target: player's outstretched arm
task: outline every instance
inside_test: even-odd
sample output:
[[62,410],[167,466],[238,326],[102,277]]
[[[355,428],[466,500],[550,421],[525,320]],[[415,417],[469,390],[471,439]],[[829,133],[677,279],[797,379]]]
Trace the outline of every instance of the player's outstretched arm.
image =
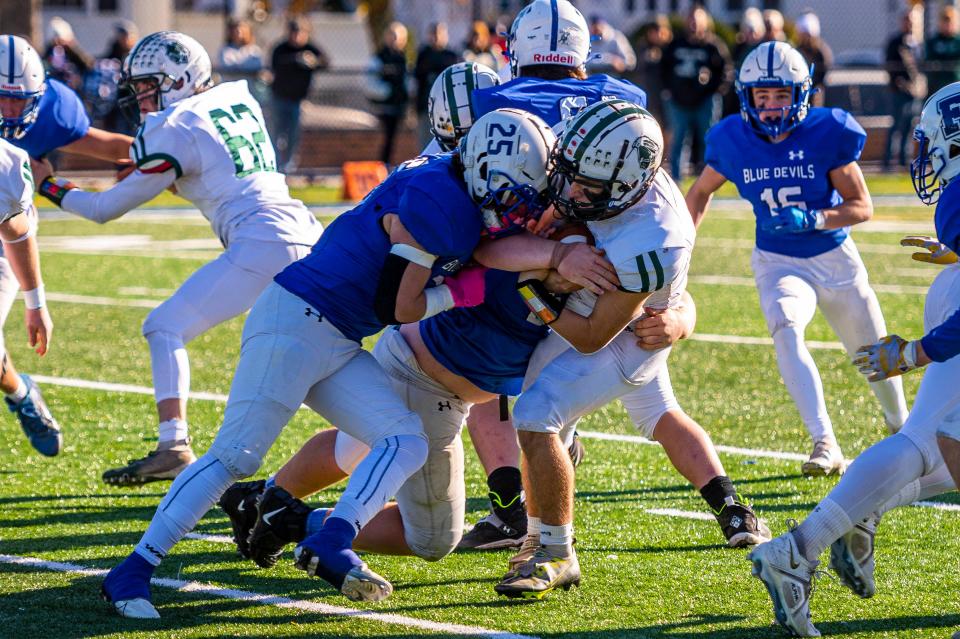
[[857,162],[852,162],[829,171],[829,179],[844,200],[839,206],[833,209],[823,209],[823,229],[836,229],[861,223],[870,220],[873,214],[873,204],[862,172]]
[[541,269],[555,269],[562,277],[599,295],[605,291],[615,290],[619,284],[615,269],[604,256],[601,250],[583,243],[565,244],[528,233],[522,233],[508,237],[482,241],[473,254],[474,260],[487,267],[512,272],[533,271]]
[[147,173],[137,170],[120,182],[103,192],[91,192],[85,191],[66,179],[53,175],[52,167],[46,159],[41,162],[30,159],[38,192],[56,205],[64,210],[101,224],[120,217],[129,211],[152,199],[173,184],[177,176],[173,169],[157,173]]
[[0,235],[4,248],[4,252],[24,293],[26,310],[25,319],[29,345],[34,348],[39,355],[45,355],[52,335],[53,324],[46,307],[40,265],[39,254],[35,233],[35,210],[32,215],[18,214],[0,224]]
[[129,158],[129,147],[133,141],[132,137],[123,134],[106,131],[91,126],[85,135],[81,138],[60,148],[60,150],[73,154],[96,158],[115,163],[122,161]]
[[707,164],[684,198],[696,228],[698,228],[707,212],[714,193],[728,180],[723,175]]

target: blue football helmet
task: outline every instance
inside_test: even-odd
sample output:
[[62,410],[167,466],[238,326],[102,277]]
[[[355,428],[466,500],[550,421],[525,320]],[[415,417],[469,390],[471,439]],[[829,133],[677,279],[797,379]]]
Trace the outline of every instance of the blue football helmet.
[[0,97],[26,101],[18,115],[0,119],[0,136],[6,139],[18,139],[24,136],[37,119],[40,102],[46,87],[46,79],[45,70],[40,56],[25,39],[12,35],[0,35]]
[[[759,45],[748,54],[741,65],[735,85],[743,119],[759,132],[774,138],[799,126],[808,113],[812,93],[812,70],[798,51],[785,42],[767,42]],[[785,107],[757,108],[753,98],[752,89],[789,87],[793,93],[791,103]],[[766,120],[761,115],[775,112],[779,117]]]

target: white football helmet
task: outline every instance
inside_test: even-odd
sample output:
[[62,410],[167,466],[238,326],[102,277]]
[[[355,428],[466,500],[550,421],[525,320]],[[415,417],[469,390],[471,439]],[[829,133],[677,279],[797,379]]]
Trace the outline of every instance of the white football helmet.
[[520,67],[532,65],[548,64],[578,68],[585,64],[590,54],[590,32],[584,16],[567,0],[534,0],[520,11],[512,24],[508,37],[507,48],[513,77],[518,77]]
[[437,78],[433,84],[429,95],[428,108],[432,134],[442,148],[448,151],[453,149],[470,128],[474,119],[472,93],[474,89],[493,87],[500,83],[497,73],[485,65],[469,62],[461,62],[446,68]]
[[[807,64],[801,53],[785,42],[773,41],[760,44],[747,55],[740,68],[735,86],[740,103],[741,115],[746,122],[764,134],[774,137],[791,130],[802,122],[808,113],[812,92],[812,70]],[[793,97],[790,105],[772,109],[759,109],[755,106],[751,89],[758,88],[776,88],[787,87],[792,89]],[[778,111],[779,118],[764,121],[761,114]]]
[[602,220],[618,215],[636,203],[646,194],[662,163],[664,143],[661,128],[652,115],[640,106],[625,100],[612,100],[594,103],[566,122],[552,156],[552,164],[549,174],[549,195],[559,213],[566,218],[582,221]]
[[7,139],[17,139],[22,137],[36,120],[39,110],[39,104],[46,87],[46,76],[43,63],[39,55],[25,39],[12,35],[0,35],[0,96],[10,98],[26,100],[25,104],[17,116],[3,117],[0,123],[0,136]]
[[918,155],[911,165],[911,175],[914,187],[920,199],[927,205],[936,203],[943,188],[960,173],[960,82],[955,82],[942,88],[928,98],[924,105],[914,135],[918,143]]
[[[137,43],[124,61],[122,67],[121,87],[127,95],[120,99],[120,106],[135,122],[140,120],[139,101],[155,93],[158,112],[212,85],[212,74],[210,56],[199,42],[187,35],[173,31],[161,31],[146,36]],[[154,86],[138,93],[135,89],[135,83],[148,82]]]
[[556,141],[556,136],[550,127],[538,116],[518,109],[498,109],[479,118],[460,142],[458,147],[464,170],[464,177],[469,193],[480,208],[488,235],[494,236],[523,225],[527,220],[537,219],[546,207],[547,172],[551,149]]

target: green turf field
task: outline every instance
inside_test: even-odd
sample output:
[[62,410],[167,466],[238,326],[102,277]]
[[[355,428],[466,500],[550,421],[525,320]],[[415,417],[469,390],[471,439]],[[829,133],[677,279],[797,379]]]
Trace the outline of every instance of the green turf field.
[[[155,216],[98,226],[79,220],[44,220],[40,226],[44,273],[56,327],[51,353],[40,361],[24,346],[19,303],[7,324],[7,342],[19,368],[51,379],[42,384],[46,397],[65,430],[65,450],[56,460],[34,454],[10,414],[0,421],[0,637],[400,637],[454,633],[453,623],[487,636],[728,638],[780,636],[764,586],[751,576],[744,551],[725,549],[716,523],[695,518],[706,506],[670,467],[657,446],[589,438],[590,432],[632,434],[619,404],[585,419],[587,458],[578,471],[577,546],[584,575],[583,587],[538,603],[520,604],[497,597],[492,591],[509,553],[453,555],[438,563],[395,557],[366,557],[371,566],[396,584],[394,596],[379,605],[354,604],[293,568],[289,554],[275,570],[265,571],[238,560],[231,546],[213,538],[184,540],[161,566],[156,576],[214,586],[188,592],[154,586],[154,601],[164,617],[157,623],[119,619],[97,596],[100,579],[95,573],[59,572],[52,565],[23,564],[25,557],[101,571],[121,560],[138,540],[166,487],[162,483],[124,491],[103,486],[99,473],[151,448],[156,432],[152,396],[134,391],[151,385],[148,350],[139,328],[148,311],[218,249],[203,219]],[[829,577],[819,579],[811,607],[821,632],[847,637],[946,637],[960,626],[956,558],[960,552],[960,511],[912,506],[887,515],[878,534],[876,598],[862,602]],[[719,445],[808,454],[808,439],[777,372],[772,346],[690,340],[675,347],[670,370],[681,405],[707,428]],[[748,212],[716,209],[703,224],[689,286],[699,305],[699,336],[768,337],[748,268],[753,225]],[[913,338],[920,336],[924,289],[939,268],[914,262],[895,244],[906,229],[929,230],[932,208],[878,208],[877,219],[887,224],[855,233],[892,331]],[[727,470],[777,535],[785,530],[787,518],[801,518],[832,486],[835,480],[806,480],[799,475],[799,462],[740,452],[721,454]],[[862,379],[839,349],[815,350],[837,435],[849,458],[885,433],[879,408]],[[236,319],[203,335],[189,346],[194,391],[227,393],[243,319]],[[274,471],[309,435],[328,424],[301,410],[271,452],[262,472]],[[190,413],[195,451],[205,451],[224,411],[222,401],[193,400]],[[467,447],[468,515],[473,522],[485,512],[485,485],[477,460]],[[216,509],[202,520],[197,532],[229,536],[227,519]],[[820,315],[807,332],[810,340],[837,341]],[[132,386],[110,391],[86,387],[91,380]],[[919,374],[904,378],[910,399],[916,391]],[[333,503],[337,489],[318,494],[317,503]],[[951,494],[939,501],[960,502]]]

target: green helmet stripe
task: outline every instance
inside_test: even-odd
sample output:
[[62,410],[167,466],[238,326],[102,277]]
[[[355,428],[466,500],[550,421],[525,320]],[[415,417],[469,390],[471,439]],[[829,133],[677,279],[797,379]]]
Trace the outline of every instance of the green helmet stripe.
[[[594,113],[603,108],[607,103],[601,101],[585,108],[573,117],[571,123],[584,122],[594,115]],[[571,126],[569,130],[562,141],[564,147],[568,146],[579,130],[580,126]]]
[[460,120],[458,110],[456,106],[455,92],[453,82],[453,73],[447,73],[445,80],[445,88],[447,96],[447,103],[450,111],[452,123],[455,129],[460,127]]
[[589,146],[599,136],[604,133],[608,126],[627,116],[644,114],[646,111],[639,107],[628,107],[616,111],[602,118],[584,138],[580,146],[575,153],[575,161],[579,162]]

